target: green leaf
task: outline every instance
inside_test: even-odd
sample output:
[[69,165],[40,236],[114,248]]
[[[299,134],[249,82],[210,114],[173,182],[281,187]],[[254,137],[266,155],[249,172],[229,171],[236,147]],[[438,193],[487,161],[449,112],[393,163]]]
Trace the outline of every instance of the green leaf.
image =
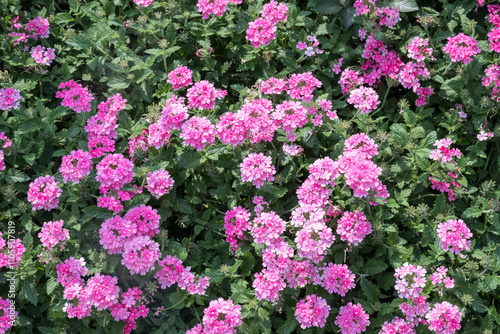
[[440,194],[436,199],[433,210],[433,214],[436,215],[445,211],[446,205],[446,200],[444,194]]
[[348,7],[349,8],[344,8],[340,13],[340,20],[343,25],[347,28],[348,28],[353,25],[353,20],[355,13],[355,12],[354,8]]
[[127,88],[130,84],[129,80],[123,77],[116,77],[114,78],[113,78],[108,81],[108,85],[110,88],[119,89],[123,89]]
[[31,120],[23,121],[16,132],[22,134],[29,133],[37,130],[42,128],[43,127],[43,123],[38,119],[29,119]]
[[368,301],[374,303],[378,301],[379,301],[380,295],[380,291],[376,285],[365,279],[362,283],[361,288]]
[[370,275],[375,275],[380,273],[386,270],[388,266],[388,265],[381,261],[376,259],[370,259],[363,265],[362,270],[365,274]]
[[46,290],[48,295],[51,295],[55,288],[57,287],[58,283],[56,278],[54,277],[52,277],[47,281],[46,286]]
[[440,95],[447,99],[451,100],[456,98],[459,96],[460,90],[464,87],[464,83],[465,83],[462,77],[458,76],[454,77],[454,78],[446,80],[441,86],[441,88]]
[[390,128],[392,132],[392,136],[394,141],[399,145],[403,147],[404,147],[410,142],[411,138],[407,131],[406,130],[403,125],[399,124],[393,124]]
[[200,165],[201,165],[201,159],[202,157],[200,152],[188,150],[183,153],[182,154],[179,159],[179,167],[186,169],[190,168],[194,168]]
[[71,14],[67,13],[58,13],[55,17],[54,22],[57,24],[61,24],[73,21],[74,20]]
[[42,326],[37,326],[37,329],[43,334],[58,334],[61,332],[53,328]]
[[342,8],[339,0],[320,0],[314,7],[312,10],[316,11],[320,13],[328,15],[331,14],[335,14],[339,12]]
[[66,40],[66,44],[69,46],[71,46],[78,50],[83,50],[88,49],[91,45],[92,47],[92,42],[88,39],[82,36],[75,36],[77,37],[70,38]]
[[272,326],[271,322],[269,318],[269,312],[262,307],[257,308],[257,322],[260,328],[261,332],[262,333],[266,334],[270,334]]
[[184,301],[186,298],[181,294],[177,292],[174,292],[176,293],[172,293],[169,297],[169,300],[172,305],[171,307],[175,309],[180,309],[184,308]]
[[393,6],[397,8],[400,12],[411,12],[419,10],[419,8],[415,0],[395,0],[389,2],[389,6]]
[[280,334],[289,334],[293,332],[297,325],[297,321],[295,317],[289,314],[287,317],[286,321],[279,327],[277,333]]
[[30,180],[30,178],[24,173],[16,169],[12,168],[13,169],[8,169],[5,173],[5,179],[7,183],[11,184],[20,182],[24,182]]
[[35,286],[33,282],[29,280],[24,280],[23,283],[22,291],[27,300],[34,305],[37,305],[38,301],[38,297],[37,292]]
[[483,210],[482,209],[475,206],[474,206],[465,210],[462,215],[463,218],[476,218],[481,216],[483,212]]

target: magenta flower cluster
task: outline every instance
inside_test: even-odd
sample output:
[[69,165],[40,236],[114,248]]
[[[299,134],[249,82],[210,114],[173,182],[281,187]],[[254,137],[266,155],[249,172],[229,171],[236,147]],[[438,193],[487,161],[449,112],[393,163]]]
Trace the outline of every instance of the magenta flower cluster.
[[195,275],[190,271],[190,267],[186,267],[183,265],[181,260],[170,255],[168,255],[162,260],[158,261],[159,271],[155,273],[154,277],[162,289],[172,286],[173,284],[177,284],[182,289],[186,290],[191,294],[204,295],[206,290],[209,285],[209,277],[199,277],[197,281],[195,279]]
[[300,325],[303,330],[310,327],[318,327],[323,328],[325,324],[331,308],[327,303],[327,301],[323,298],[313,294],[311,295],[307,295],[305,299],[300,300],[296,305],[295,316]]
[[20,104],[20,100],[22,100],[22,98],[20,94],[20,91],[15,89],[12,87],[8,88],[1,88],[0,91],[0,109],[5,111],[9,111],[14,109],[18,109]]
[[57,182],[53,176],[46,175],[41,177],[36,178],[33,182],[30,183],[28,193],[28,201],[33,205],[33,210],[37,210],[42,209],[49,211],[57,207],[62,190],[59,187],[59,182]]
[[74,111],[78,113],[85,112],[90,112],[91,108],[91,102],[94,98],[92,94],[89,91],[87,87],[84,87],[80,84],[71,79],[66,82],[62,82],[58,87],[59,90],[57,91],[55,97],[64,99],[63,100],[60,105],[68,107]]
[[281,21],[286,21],[288,14],[288,8],[285,3],[279,3],[274,0],[272,0],[262,7],[261,16],[254,21],[250,22],[247,30],[246,31],[246,39],[256,48],[257,48],[263,45],[269,45],[272,40],[276,38],[277,24]]
[[454,253],[460,256],[462,251],[469,250],[471,243],[472,234],[470,230],[467,226],[462,219],[454,220],[455,219],[450,219],[445,222],[439,223],[437,228],[437,232],[442,248],[446,251],[450,250],[453,254]]
[[472,61],[472,58],[482,51],[478,48],[478,43],[473,37],[465,35],[464,33],[460,33],[453,37],[448,37],[447,40],[448,41],[445,47],[443,47],[443,51],[449,55],[452,62],[456,62],[461,61],[465,65]]
[[264,182],[274,180],[275,169],[272,163],[271,157],[267,157],[262,153],[251,153],[246,157],[240,165],[241,175],[241,180],[244,182],[251,182],[257,189],[264,185]]

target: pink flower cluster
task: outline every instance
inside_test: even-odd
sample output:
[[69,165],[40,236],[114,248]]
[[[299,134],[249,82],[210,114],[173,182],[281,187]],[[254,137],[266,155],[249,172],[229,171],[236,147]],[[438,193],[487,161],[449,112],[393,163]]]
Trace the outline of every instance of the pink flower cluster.
[[242,324],[241,315],[241,305],[234,305],[231,300],[225,300],[222,298],[219,299],[211,301],[209,305],[204,311],[203,324],[199,324],[190,330],[188,330],[186,334],[214,334],[218,333],[225,334],[233,334],[237,332],[236,327]]
[[271,40],[275,39],[276,35],[277,25],[280,21],[286,21],[288,14],[288,7],[283,3],[279,3],[275,0],[271,0],[268,4],[264,5],[263,9],[261,12],[262,16],[249,23],[249,27],[246,31],[246,39],[256,48],[261,46],[270,44]]
[[37,46],[32,48],[31,51],[31,56],[35,61],[37,63],[41,65],[47,66],[51,64],[51,63],[55,58],[55,49],[51,48],[46,48],[43,46],[39,45]]
[[438,303],[434,304],[433,308],[426,314],[426,318],[428,322],[429,329],[433,331],[437,334],[450,334],[454,333],[461,328],[460,319],[462,314],[457,306],[445,301],[446,302]]
[[0,316],[0,333],[4,333],[14,325],[14,321],[13,320],[18,316],[18,312],[15,309],[15,301],[13,300],[8,299],[4,299],[0,297],[0,309],[2,312]]
[[456,188],[462,187],[461,186],[461,184],[456,181],[457,176],[454,172],[449,172],[447,176],[451,182],[441,181],[437,180],[433,177],[429,177],[429,181],[431,182],[431,189],[434,189],[439,191],[443,193],[445,192],[448,193],[448,198],[450,201],[454,201],[455,199],[454,193]]
[[416,327],[420,323],[426,323],[424,318],[430,308],[429,304],[426,300],[426,295],[420,295],[412,299],[407,302],[402,303],[399,307],[403,314],[406,320],[412,327]]
[[490,51],[500,52],[500,6],[497,4],[493,5],[488,5],[487,8],[490,15],[489,16],[488,21],[492,23],[493,25],[490,32],[487,34],[490,45]]
[[341,240],[346,241],[349,246],[356,246],[363,241],[364,237],[372,232],[371,225],[366,219],[366,216],[360,211],[356,210],[354,213],[346,211],[343,215],[338,221],[337,232],[340,236]]
[[450,57],[452,62],[462,61],[464,65],[465,65],[472,61],[472,58],[482,51],[478,48],[478,43],[473,37],[465,35],[464,33],[460,33],[453,37],[448,37],[447,39],[448,41],[445,47],[443,47],[443,52],[447,53]]
[[355,89],[351,91],[347,102],[351,104],[356,108],[360,110],[362,115],[363,114],[369,113],[377,107],[380,103],[378,95],[373,88],[361,86],[361,87]]
[[128,152],[130,157],[132,157],[131,158],[133,162],[135,158],[142,156],[141,155],[148,150],[148,129],[143,129],[141,134],[137,135],[137,136],[130,139],[129,142],[129,148]]
[[395,317],[391,322],[387,322],[387,321],[383,324],[379,333],[380,334],[414,334],[416,333],[414,327],[409,323],[403,319],[398,318],[400,317]]
[[348,268],[346,264],[339,265],[331,263],[321,268],[323,272],[321,276],[321,286],[325,288],[329,293],[336,293],[343,297],[344,297],[347,291],[355,287],[355,276]]
[[90,112],[91,108],[91,102],[94,98],[92,94],[89,91],[87,87],[83,87],[82,85],[77,83],[72,79],[66,82],[62,82],[58,87],[59,90],[56,93],[55,97],[64,99],[63,100],[60,105],[68,107],[74,111],[78,113],[85,112]]
[[164,259],[159,261],[158,265],[160,269],[154,276],[161,288],[164,289],[173,285],[174,284],[178,284],[180,288],[186,290],[191,294],[204,295],[209,284],[209,277],[199,277],[197,282],[195,279],[195,275],[190,271],[190,267],[184,267],[181,260],[170,255],[167,255]]
[[[4,132],[0,132],[0,140],[5,142],[0,147],[1,148],[7,148],[8,147],[12,145],[12,142],[6,136]],[[1,149],[0,150],[0,171],[2,171],[5,169],[4,154],[3,150]]]
[[43,39],[48,37],[50,33],[50,26],[49,22],[47,18],[42,18],[39,16],[36,18],[31,20],[27,23],[25,28],[25,32],[19,32],[23,26],[22,24],[17,22],[19,17],[14,18],[12,22],[14,30],[17,30],[7,34],[11,37],[15,37],[16,39],[12,41],[15,46],[21,42],[27,42],[29,37],[30,38],[37,41],[39,37]]
[[211,145],[215,143],[215,134],[216,132],[215,127],[208,118],[204,117],[193,116],[186,121],[182,126],[182,131],[179,136],[181,138],[184,140],[183,145],[185,146],[190,145],[198,151],[200,151],[208,145]]
[[[379,20],[375,28],[378,32],[382,26],[386,26],[389,28],[393,28],[401,19],[399,14],[399,10],[395,7],[380,7],[380,8],[375,5],[376,0],[356,0],[353,5],[355,9],[355,15],[359,16],[374,13]],[[367,23],[365,21],[365,26]],[[365,20],[368,21],[368,18]]]
[[197,7],[198,7],[198,11],[202,13],[202,19],[208,19],[209,15],[213,14],[216,16],[222,16],[227,9],[226,7],[229,3],[233,3],[234,5],[241,4],[243,0],[198,0]]
[[485,70],[485,75],[482,79],[482,85],[486,87],[490,87],[493,82],[493,87],[491,95],[491,98],[495,101],[499,102],[500,100],[500,66],[496,63],[495,63],[491,65]]
[[20,102],[19,102],[22,98],[20,94],[20,91],[15,89],[12,87],[8,88],[1,88],[0,91],[0,109],[5,111],[9,111],[18,108],[20,104]]
[[[431,283],[434,285],[444,285],[445,288],[450,289],[448,288],[453,288],[455,286],[454,281],[453,279],[447,276],[446,275],[448,271],[448,269],[442,266],[441,266],[436,269],[436,270],[430,277]],[[443,296],[443,292],[441,288],[438,292],[440,296]]]
[[158,199],[162,196],[170,192],[173,186],[174,181],[167,170],[161,169],[147,173],[147,183],[146,187],[151,193],[154,196]]
[[287,83],[287,92],[291,98],[301,100],[305,102],[309,103],[313,97],[312,92],[315,88],[320,88],[322,85],[321,81],[320,81],[313,76],[311,72],[306,72],[299,74],[292,74]]
[[252,182],[256,188],[260,188],[267,181],[273,181],[274,179],[275,169],[272,165],[272,161],[271,157],[264,156],[264,153],[251,153],[244,159],[240,165],[241,175],[241,180],[244,182]]
[[297,320],[300,324],[302,329],[305,329],[311,327],[318,327],[323,328],[325,324],[331,308],[327,303],[325,299],[312,294],[313,295],[307,295],[305,299],[300,300],[296,305],[295,316]]
[[351,302],[346,305],[341,307],[340,310],[339,315],[336,317],[335,324],[339,326],[342,334],[355,334],[363,332],[370,323],[369,319],[369,315],[365,312],[360,304],[354,304]]
[[96,167],[96,180],[101,183],[100,189],[120,190],[125,184],[131,182],[134,176],[133,167],[133,163],[121,154],[109,154],[99,162]]
[[117,93],[98,105],[98,110],[97,114],[88,119],[87,124],[84,129],[87,133],[88,144],[90,152],[93,158],[101,157],[108,152],[114,152],[115,148],[115,140],[117,136],[117,116],[119,111],[124,109],[127,100],[123,99],[119,93]]
[[59,182],[57,182],[53,176],[46,175],[46,176],[37,178],[32,182],[30,183],[28,193],[28,201],[33,205],[33,210],[37,210],[42,209],[49,211],[57,207],[62,190],[59,187]]
[[414,36],[408,44],[406,48],[408,52],[408,57],[417,61],[417,62],[421,62],[427,59],[433,60],[434,58],[432,55],[433,49],[428,47],[429,45],[429,39],[424,39],[418,36]]
[[69,155],[63,156],[61,166],[59,170],[63,178],[63,182],[66,183],[72,180],[76,185],[81,180],[87,175],[89,175],[92,168],[92,157],[90,153],[80,149],[78,150],[73,150]]
[[[9,237],[6,242],[2,237],[2,232],[0,232],[0,269],[4,267],[13,268],[11,267],[17,268],[20,260],[26,249],[22,244],[19,238],[14,239]],[[8,227],[11,233],[14,227],[10,221]]]
[[64,249],[64,245],[69,238],[69,230],[62,227],[64,223],[62,219],[58,221],[53,221],[45,222],[40,233],[38,235],[42,243],[43,247],[48,249],[50,251],[57,245],[61,242],[60,246],[61,250]]
[[208,110],[212,110],[215,105],[215,99],[220,99],[227,95],[227,91],[215,88],[211,83],[206,80],[201,80],[201,81],[194,83],[194,85],[188,89],[187,93],[188,103],[188,108],[197,108],[200,110],[204,109]]
[[177,68],[172,71],[168,73],[168,78],[167,83],[168,81],[172,85],[174,90],[177,90],[183,87],[184,87],[188,86],[192,84],[192,72],[187,66],[183,66],[179,65]]
[[450,250],[451,252],[464,257],[460,252],[464,250],[469,250],[471,243],[470,239],[473,235],[470,230],[467,226],[462,219],[455,220],[450,219],[445,222],[439,223],[437,229],[437,234],[440,240],[441,246],[445,251]]
[[411,265],[405,262],[402,267],[396,268],[395,273],[396,281],[395,288],[400,298],[411,299],[419,297],[420,293],[422,293],[424,287],[426,283],[426,270],[420,266]]
[[239,245],[239,241],[245,239],[245,231],[247,231],[251,228],[250,217],[250,212],[239,205],[231,210],[226,211],[224,219],[224,226],[227,236],[226,240],[230,245],[233,251],[237,249]]
[[144,8],[149,6],[155,1],[153,0],[134,0],[134,3],[137,5],[144,7]]
[[102,225],[100,231],[100,241],[104,249],[108,250],[109,254],[119,254],[123,255],[122,264],[128,268],[132,274],[141,273],[139,274],[144,275],[153,268],[160,256],[159,245],[151,239],[159,232],[159,223],[160,217],[155,209],[149,206],[142,205],[129,210],[123,217],[117,216],[107,219]]
[[430,156],[431,160],[440,161],[442,165],[448,162],[452,162],[454,157],[460,158],[462,154],[460,150],[456,148],[449,148],[452,143],[451,138],[445,138],[440,140],[437,140],[434,144],[437,148],[431,151]]

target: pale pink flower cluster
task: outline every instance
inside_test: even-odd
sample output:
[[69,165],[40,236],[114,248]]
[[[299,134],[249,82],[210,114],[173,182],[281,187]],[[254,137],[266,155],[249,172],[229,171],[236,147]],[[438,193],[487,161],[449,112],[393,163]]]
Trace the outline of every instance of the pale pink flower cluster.
[[60,248],[63,249],[66,242],[69,238],[69,230],[62,227],[64,223],[62,219],[58,221],[53,221],[45,222],[40,233],[38,235],[42,243],[43,247],[48,249],[50,251],[57,245],[61,242]]
[[195,281],[195,275],[190,271],[191,267],[184,267],[181,260],[170,255],[168,255],[162,260],[158,261],[159,271],[155,273],[154,277],[162,289],[172,286],[174,284],[178,284],[180,288],[186,290],[191,294],[204,295],[209,284],[209,277],[199,277],[197,281]]
[[66,183],[72,180],[76,185],[81,180],[87,175],[89,175],[92,168],[92,157],[90,153],[79,149],[77,150],[73,150],[69,155],[63,156],[61,166],[59,170],[63,178],[63,182]]
[[246,39],[256,48],[261,46],[270,44],[271,40],[275,39],[276,35],[277,25],[280,21],[286,21],[288,13],[288,7],[283,3],[279,3],[274,0],[271,0],[271,2],[265,5],[261,13],[262,16],[249,23],[249,27],[246,31]]
[[406,321],[411,324],[412,327],[416,327],[420,323],[424,323],[426,322],[424,318],[430,308],[429,304],[426,300],[426,295],[419,295],[412,299],[407,302],[402,303],[399,307],[402,312],[404,316]]
[[184,140],[183,145],[185,146],[189,145],[193,147],[198,151],[200,151],[208,145],[211,145],[215,143],[215,134],[216,132],[215,127],[208,118],[204,117],[193,116],[186,121],[182,126],[182,131],[179,136]]
[[96,180],[101,183],[100,189],[101,188],[118,191],[127,183],[131,182],[134,176],[133,167],[133,163],[121,154],[109,154],[99,162],[96,167]]
[[203,324],[199,324],[190,330],[188,330],[186,334],[233,334],[237,332],[236,328],[242,324],[241,313],[241,305],[234,305],[230,299],[226,300],[219,298],[219,299],[211,301],[209,305],[204,311]]
[[492,23],[493,25],[490,32],[487,34],[490,45],[490,51],[500,52],[500,6],[497,4],[494,5],[488,5],[487,7],[489,14],[488,21]]
[[125,104],[127,100],[123,99],[121,95],[117,93],[98,105],[98,110],[97,114],[88,119],[84,129],[87,133],[88,144],[90,152],[93,158],[101,157],[107,153],[105,152],[114,152],[115,148],[115,140],[117,137],[117,117],[119,111],[125,109]]
[[169,172],[163,169],[162,169],[147,173],[147,183],[146,187],[151,193],[154,196],[158,199],[162,196],[170,192],[173,186],[174,181],[172,177],[170,176]]
[[494,133],[490,131],[486,132],[484,129],[482,124],[480,127],[480,132],[477,136],[478,140],[480,141],[484,141],[488,139],[488,138],[492,138],[494,137]]
[[437,334],[450,334],[454,333],[461,328],[460,319],[462,314],[457,306],[446,301],[441,303],[436,303],[430,311],[425,316],[428,322],[429,329],[433,331]]
[[331,308],[327,303],[325,299],[312,294],[313,295],[307,295],[305,299],[300,300],[296,305],[295,316],[297,320],[300,324],[302,329],[305,329],[311,327],[318,327],[323,328],[325,324]]
[[430,156],[431,160],[440,161],[441,164],[444,164],[448,162],[452,162],[454,157],[460,158],[462,154],[458,148],[448,148],[451,146],[452,142],[450,138],[446,138],[439,140],[437,140],[434,144],[437,148],[431,151]]
[[221,115],[219,121],[216,126],[217,130],[217,136],[223,143],[228,144],[235,146],[242,144],[248,139],[249,130],[248,117],[244,112],[240,112],[236,113],[226,112],[225,114]]
[[294,241],[301,257],[309,259],[315,263],[322,261],[328,250],[334,242],[335,238],[331,228],[326,226],[323,222],[318,224],[310,224],[305,226],[297,232]]
[[404,263],[402,267],[396,268],[395,273],[396,281],[395,288],[400,298],[411,299],[418,297],[423,290],[425,286],[426,282],[426,270],[420,266],[412,265]]
[[448,41],[445,47],[443,47],[443,52],[447,53],[450,57],[452,62],[461,61],[465,65],[472,61],[472,58],[482,51],[478,48],[478,43],[472,36],[468,36],[461,32],[457,36],[447,38]]
[[297,144],[294,144],[284,143],[282,147],[284,153],[289,156],[299,156],[303,151],[303,147]]
[[100,231],[100,242],[104,249],[108,250],[108,254],[119,254],[123,255],[122,264],[128,268],[132,274],[141,273],[139,274],[144,275],[154,267],[161,254],[159,250],[159,244],[151,240],[159,231],[159,223],[160,217],[155,209],[149,206],[142,205],[129,210],[123,217],[117,216],[107,219],[102,225]]
[[20,104],[20,102],[19,102],[22,98],[20,94],[20,91],[15,89],[12,87],[8,88],[1,88],[0,91],[0,109],[5,111],[9,111],[18,108]]
[[251,228],[250,217],[250,212],[246,209],[242,208],[241,206],[237,206],[231,210],[226,211],[224,219],[224,226],[227,236],[226,240],[230,245],[230,246],[233,251],[237,249],[239,245],[239,241],[245,239],[245,231],[247,231]]
[[187,90],[188,108],[197,108],[200,110],[204,109],[211,110],[215,107],[215,99],[219,99],[224,97],[227,93],[227,91],[215,88],[211,83],[206,80],[202,80],[195,83]]
[[163,146],[168,144],[169,142],[170,136],[170,132],[168,131],[163,130],[161,126],[158,122],[157,122],[150,124],[148,130],[147,142],[149,146],[154,147],[157,149],[159,149]]
[[311,57],[317,54],[322,54],[324,51],[318,48],[319,44],[319,41],[316,36],[312,35],[308,35],[306,41],[308,42],[299,41],[299,42],[296,46],[296,48],[300,50],[304,50],[305,48],[304,54]]
[[399,318],[400,317],[395,317],[391,322],[387,322],[387,321],[383,324],[379,333],[380,334],[414,334],[416,333],[414,327],[409,323],[403,319]]
[[[444,285],[444,289],[445,288],[449,289],[454,287],[455,286],[454,281],[455,280],[451,278],[447,276],[446,276],[448,269],[442,266],[441,266],[436,269],[436,271],[430,276],[430,280],[433,285],[440,285],[440,286]],[[438,292],[441,297],[443,294],[442,287]]]
[[14,325],[13,319],[17,318],[18,314],[18,313],[15,309],[15,301],[13,300],[8,299],[4,299],[0,297],[0,308],[1,312],[0,319],[0,333],[4,333]]
[[353,135],[346,140],[345,145],[344,154],[338,158],[338,170],[343,174],[346,179],[346,184],[354,191],[353,196],[361,198],[368,197],[370,190],[374,192],[375,196],[384,199],[389,197],[386,186],[382,184],[378,177],[382,174],[382,169],[375,164],[370,158],[378,154],[377,147],[373,140],[363,133]]
[[39,45],[37,46],[32,48],[31,51],[31,56],[35,61],[37,63],[41,65],[47,66],[51,64],[51,63],[55,58],[55,49],[51,48],[46,48],[43,46]]
[[368,314],[364,310],[360,304],[354,304],[350,302],[346,305],[341,307],[340,310],[339,315],[336,317],[335,324],[339,326],[342,334],[355,334],[363,332],[370,323]]
[[295,129],[300,128],[305,125],[308,121],[307,114],[307,110],[302,106],[300,102],[294,101],[284,101],[276,106],[275,111],[271,115],[275,122],[277,124],[287,133],[292,133]]
[[183,87],[184,87],[188,86],[192,84],[192,70],[190,70],[187,66],[183,66],[179,65],[177,68],[172,71],[168,73],[168,78],[167,82],[171,84],[172,84],[174,90],[177,90]]
[[353,213],[348,211],[345,211],[342,217],[338,221],[337,232],[340,236],[341,240],[346,241],[349,246],[356,246],[363,241],[365,237],[372,232],[371,226],[370,222],[366,220],[366,216],[361,211],[355,210],[357,211]]
[[279,300],[280,296],[280,292],[287,286],[279,270],[275,270],[263,269],[262,271],[254,274],[254,280],[252,285],[255,290],[255,293],[258,300],[266,300],[271,302],[275,302]]
[[241,180],[244,182],[252,182],[255,187],[259,188],[264,185],[264,182],[268,181],[272,182],[274,179],[275,169],[272,163],[271,157],[267,157],[262,153],[251,153],[244,159],[240,165],[241,175]]
[[85,112],[90,112],[91,108],[91,102],[94,98],[92,94],[89,91],[87,87],[84,87],[80,84],[79,84],[72,79],[66,82],[62,82],[58,87],[59,90],[56,93],[55,97],[64,99],[63,100],[60,105],[68,107],[74,111],[78,113]]
[[421,62],[427,59],[434,59],[433,55],[432,57],[433,49],[429,47],[429,38],[424,39],[418,36],[414,36],[411,40],[406,47],[408,53],[408,57],[417,61],[417,62]]
[[340,79],[338,82],[341,87],[342,93],[345,94],[353,89],[357,88],[358,86],[363,84],[364,80],[359,71],[355,71],[348,68],[347,68],[342,71],[342,73]]
[[375,7],[377,9],[376,13],[379,19],[379,24],[382,26],[386,26],[389,28],[393,28],[400,20],[401,22],[401,18],[399,14],[399,10],[395,7],[391,6],[393,7],[383,7],[379,8]]
[[148,144],[158,149],[169,143],[170,133],[171,130],[181,130],[183,123],[188,117],[188,111],[184,104],[184,98],[178,98],[177,96],[173,95],[166,103],[165,107],[163,108],[161,116],[156,123],[151,124],[149,127]]
[[261,245],[270,245],[279,238],[281,234],[286,230],[286,223],[276,213],[271,211],[272,212],[265,212],[261,213],[254,219],[250,230],[255,242]]
[[57,207],[62,190],[59,187],[59,182],[57,182],[53,176],[46,175],[46,176],[36,178],[33,182],[30,183],[28,192],[27,197],[28,201],[32,204],[33,210],[37,210],[42,209],[49,211]]
[[141,6],[145,8],[146,7],[150,6],[154,1],[155,0],[133,0],[135,4]]
[[471,243],[471,239],[473,235],[470,230],[467,226],[462,219],[455,220],[450,218],[447,222],[438,223],[437,232],[442,247],[445,251],[450,250],[451,252],[464,257],[460,252],[464,250],[469,250]]
[[[14,239],[12,238],[8,238],[7,241],[1,238],[3,232],[0,232],[0,269],[4,267],[12,268],[11,267],[17,268],[20,260],[26,249],[22,244],[19,238]],[[12,225],[9,224],[9,228],[12,228]]]
[[378,95],[373,88],[361,86],[361,87],[355,89],[351,91],[347,102],[351,104],[356,108],[360,110],[361,114],[369,113],[377,107],[380,103]]
[[326,289],[330,293],[336,293],[343,297],[344,297],[347,291],[355,287],[355,276],[348,268],[346,264],[334,264],[330,262],[325,266],[321,268],[322,272],[321,279],[321,286]]

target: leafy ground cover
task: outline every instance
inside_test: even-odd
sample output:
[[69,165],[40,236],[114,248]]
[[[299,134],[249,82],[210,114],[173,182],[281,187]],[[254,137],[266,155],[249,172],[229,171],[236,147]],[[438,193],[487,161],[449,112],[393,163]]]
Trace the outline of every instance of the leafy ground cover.
[[0,332],[25,333],[388,333],[499,333],[500,223],[500,164],[498,103],[500,99],[500,5],[495,1],[333,0],[293,1],[217,0],[183,1],[120,0],[20,1],[0,0],[0,268]]

